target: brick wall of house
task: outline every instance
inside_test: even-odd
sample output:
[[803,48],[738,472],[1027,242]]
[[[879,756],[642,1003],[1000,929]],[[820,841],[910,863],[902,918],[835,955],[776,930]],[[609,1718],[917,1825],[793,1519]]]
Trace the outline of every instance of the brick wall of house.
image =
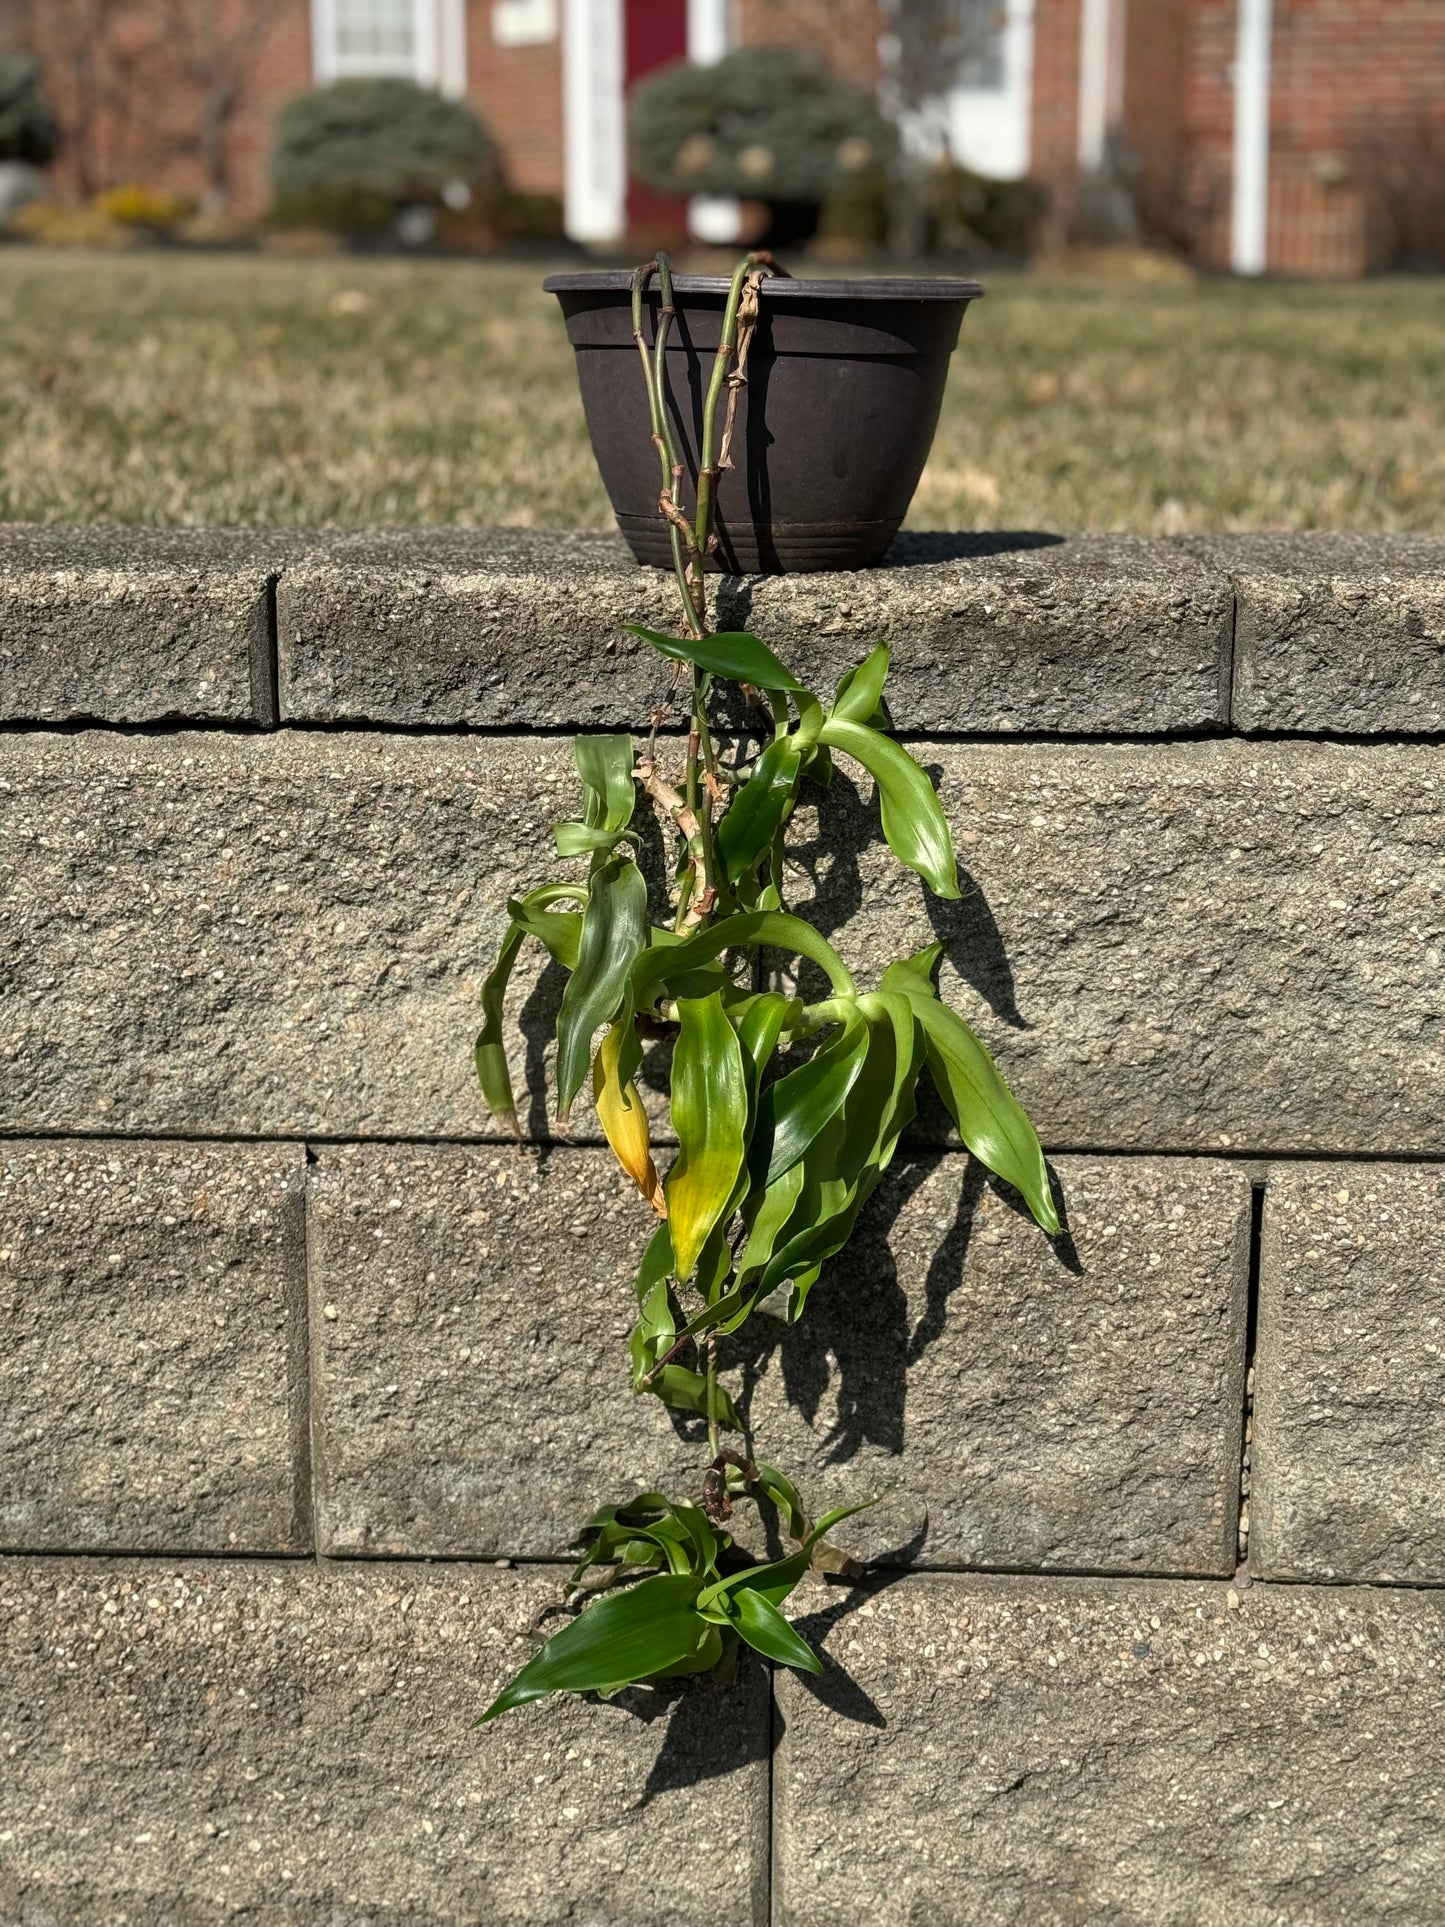
[[879,79],[878,42],[882,22],[878,0],[740,0],[736,15],[739,37],[743,45],[785,45],[810,47],[821,53],[835,71],[871,91]]
[[517,192],[561,196],[564,188],[562,65],[560,37],[541,44],[513,47],[496,46],[491,32],[491,0],[469,0],[467,14],[468,92],[500,146],[510,184]]
[[1079,87],[1081,0],[1036,0],[1031,109],[1031,174],[1049,185],[1053,198],[1049,224],[1055,238],[1066,231],[1072,217],[1079,127]]

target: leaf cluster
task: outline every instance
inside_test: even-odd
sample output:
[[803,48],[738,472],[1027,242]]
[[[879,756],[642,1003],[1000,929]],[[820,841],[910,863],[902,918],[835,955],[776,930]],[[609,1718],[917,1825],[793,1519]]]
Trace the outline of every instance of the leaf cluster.
[[[881,645],[843,679],[826,707],[757,637],[742,632],[680,639],[639,627],[632,632],[694,672],[694,710],[687,769],[677,789],[621,734],[578,738],[575,755],[585,801],[580,819],[555,826],[558,856],[587,859],[587,881],[552,881],[510,902],[510,926],[485,988],[475,1064],[493,1114],[515,1124],[515,1101],[502,1040],[502,998],[522,942],[534,938],[569,975],[557,1022],[557,1115],[564,1124],[590,1072],[600,1123],[620,1165],[660,1218],[640,1264],[630,1345],[633,1389],[706,1420],[717,1473],[720,1435],[743,1425],[716,1373],[716,1345],[770,1300],[795,1322],[826,1262],[841,1250],[914,1114],[920,1078],[930,1077],[972,1155],[1018,1190],[1045,1231],[1059,1228],[1043,1154],[1032,1126],[967,1022],[939,999],[933,978],[941,944],[889,964],[872,988],[861,987],[831,944],[785,906],[784,841],[805,782],[827,786],[839,755],[867,770],[879,794],[883,835],[897,858],[944,899],[960,895],[950,829],[926,772],[890,734],[884,692],[890,653]],[[806,1664],[778,1606],[811,1560],[824,1524],[808,1531],[792,1494],[803,1551],[781,1565],[720,1578],[721,1538],[707,1512],[651,1494],[595,1517],[586,1568],[598,1562],[663,1569],[584,1613],[519,1674],[492,1712],[562,1687],[611,1690],[631,1680],[714,1669],[737,1638],[792,1666]],[[677,910],[671,924],[654,919],[631,825],[640,790],[664,808],[679,828]],[[735,769],[720,764],[706,719],[713,679],[743,684],[772,719],[761,751]],[[646,1035],[674,1039],[669,1110],[679,1150],[664,1180],[658,1175],[637,1082]],[[824,973],[829,993],[817,1002],[758,986],[768,953],[804,958]]]

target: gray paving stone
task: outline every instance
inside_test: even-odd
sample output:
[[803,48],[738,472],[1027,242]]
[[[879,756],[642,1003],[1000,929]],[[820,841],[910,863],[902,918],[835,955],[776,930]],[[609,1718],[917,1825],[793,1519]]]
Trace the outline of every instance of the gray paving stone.
[[1251,1189],[1238,1168],[1199,1160],[1056,1159],[1072,1242],[1058,1250],[963,1157],[906,1158],[885,1183],[853,1243],[813,1290],[802,1323],[780,1339],[750,1403],[757,1452],[786,1468],[819,1509],[886,1493],[878,1507],[842,1525],[834,1537],[862,1557],[935,1565],[1227,1574],[1235,1569]]
[[1253,1433],[1250,1564],[1268,1577],[1445,1584],[1445,1267],[1439,1255],[1439,1226],[1445,1211],[1445,1171],[1436,1166],[1304,1165],[1271,1167],[1263,1225]]
[[0,1834],[0,1914],[10,1927],[171,1927],[242,1918],[297,1927],[582,1921],[601,1927],[725,1927],[766,1920],[768,1710],[764,1669],[746,1664],[733,1694],[690,1693],[650,1723],[622,1703],[546,1702],[479,1730],[474,1723],[499,1684],[529,1656],[532,1627],[558,1599],[557,1573],[229,1562],[12,1561],[0,1562],[0,1641],[5,1642]]
[[141,723],[169,719],[275,724],[269,586],[284,552],[284,539],[243,531],[44,527],[0,526],[0,721]]
[[301,1147],[60,1141],[0,1144],[0,1547],[81,1550],[114,1547],[168,1551],[290,1551],[310,1544],[309,1470],[305,1452],[304,1155]]
[[[752,627],[805,676],[827,689],[881,639],[895,648],[889,700],[900,727],[947,733],[1009,730],[1124,731],[1192,729],[1225,720],[1233,595],[1225,573],[1170,543],[1109,536],[1024,535],[900,537],[884,568],[838,575],[718,580],[716,608],[719,624]],[[635,567],[616,535],[487,531],[382,531],[314,541],[281,575],[277,605],[282,714],[292,720],[368,719],[403,724],[642,726],[670,686],[670,672],[647,647],[621,633],[626,621],[671,626],[676,620],[676,593],[667,575]]]
[[882,846],[867,778],[844,764],[823,802],[827,858],[818,855],[816,818],[798,817],[804,850],[788,881],[793,907],[822,926],[871,983],[887,958],[945,939],[944,993],[977,1028],[1049,1146],[1064,1149],[1445,1151],[1445,1067],[1438,1041],[1445,931],[1445,786],[1432,748],[1221,741],[1166,745],[1031,745],[1026,758],[1006,745],[913,744],[939,780],[961,860],[963,900],[940,904]]
[[556,1556],[598,1506],[660,1483],[682,1495],[699,1490],[708,1455],[698,1426],[685,1441],[658,1400],[631,1393],[627,1338],[636,1314],[633,1279],[654,1219],[605,1152],[367,1146],[321,1150],[310,1183],[310,1235],[318,1535],[330,1552]]
[[[834,855],[804,851],[791,893],[873,981],[884,957],[943,936],[953,948],[944,986],[980,1029],[1050,1146],[1060,1149],[1445,1152],[1445,1067],[1434,1039],[1441,989],[1444,794],[1431,748],[1218,742],[1160,745],[918,745],[940,775],[967,876],[961,903],[941,906],[877,844],[877,821],[845,768],[825,799]],[[554,856],[549,825],[577,808],[570,748],[563,739],[394,737],[366,732],[124,737],[13,735],[0,742],[0,839],[5,877],[0,959],[11,988],[0,1022],[0,1128],[25,1133],[84,1130],[467,1138],[490,1130],[470,1065],[478,991],[504,927],[506,896],[541,879],[580,873]],[[529,1128],[546,1124],[538,1086],[561,977],[530,959],[511,1002],[531,1046]]]
[[775,1764],[775,1921],[782,1927],[875,1921],[882,1927],[1071,1927],[1078,1922],[1157,1927],[1412,1927],[1440,1920],[1445,1853],[1445,1595],[1253,1586],[1229,1596],[1223,1584],[915,1577],[873,1595],[795,1595],[805,1631],[827,1632],[828,1668],[816,1684],[783,1673],[778,1684],[785,1729]]
[[1237,610],[1232,718],[1237,728],[1331,733],[1437,733],[1445,728],[1445,539],[1427,535],[1362,536],[1347,532],[1205,538],[1189,544],[1209,565],[1228,569],[1236,588]]
[[[803,1324],[789,1332],[761,1315],[724,1356],[725,1378],[751,1420],[753,1449],[794,1475],[816,1509],[888,1491],[887,1500],[837,1536],[860,1555],[924,1562],[1223,1572],[1234,1570],[1250,1185],[1235,1169],[1206,1162],[1064,1159],[1059,1166],[1074,1242],[1066,1263],[956,1156],[915,1160],[886,1185],[856,1242],[816,1288]],[[633,1275],[652,1222],[602,1152],[374,1146],[322,1150],[312,1172],[310,1221],[318,1535],[331,1553],[544,1556],[559,1553],[596,1505],[650,1485],[697,1497],[706,1456],[699,1424],[680,1435],[659,1403],[628,1391],[626,1339],[633,1316]],[[745,1507],[735,1521],[742,1540],[756,1541],[757,1516]]]

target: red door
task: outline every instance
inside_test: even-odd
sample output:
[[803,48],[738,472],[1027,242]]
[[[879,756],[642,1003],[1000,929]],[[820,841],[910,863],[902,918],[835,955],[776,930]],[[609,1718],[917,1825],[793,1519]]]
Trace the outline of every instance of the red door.
[[[628,95],[637,82],[656,69],[687,57],[687,0],[625,0],[625,91]],[[661,243],[681,241],[686,233],[686,200],[664,195],[629,177],[627,197],[628,232]]]

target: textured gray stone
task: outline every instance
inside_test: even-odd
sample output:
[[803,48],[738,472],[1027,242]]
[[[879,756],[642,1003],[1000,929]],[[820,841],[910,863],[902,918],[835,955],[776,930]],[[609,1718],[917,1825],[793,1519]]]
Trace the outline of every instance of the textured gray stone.
[[823,926],[871,983],[887,959],[942,937],[950,947],[943,992],[978,1029],[1051,1149],[1445,1151],[1445,1064],[1438,1041],[1445,939],[1445,787],[1436,753],[1427,747],[1221,742],[1149,746],[985,745],[913,744],[940,781],[964,873],[962,902],[940,903],[882,847],[867,780],[845,764],[823,802],[825,859],[818,856],[816,820],[799,813],[803,858],[789,878],[794,908]]
[[795,1595],[804,1631],[827,1632],[828,1667],[817,1684],[779,1674],[785,1731],[776,1760],[774,1920],[782,1927],[875,1921],[882,1927],[1071,1927],[1081,1922],[1137,1927],[1414,1927],[1439,1920],[1445,1858],[1445,1596],[1256,1586],[1232,1594],[1218,1584],[916,1578],[871,1595]]
[[[886,1502],[836,1535],[857,1554],[931,1562],[1223,1572],[1234,1570],[1250,1186],[1236,1170],[1204,1162],[1063,1159],[1059,1170],[1075,1244],[1063,1263],[1040,1233],[949,1156],[912,1162],[887,1184],[854,1243],[815,1290],[802,1324],[788,1332],[761,1314],[724,1354],[725,1378],[750,1420],[753,1449],[794,1475],[815,1509],[889,1491]],[[322,1151],[312,1173],[310,1222],[318,1534],[335,1554],[555,1555],[597,1505],[650,1485],[696,1496],[706,1455],[697,1423],[681,1437],[658,1402],[629,1393],[626,1339],[634,1313],[632,1281],[651,1220],[604,1153],[375,1146]],[[756,1519],[744,1509],[736,1528],[751,1543]]]
[[[1054,536],[900,536],[887,566],[866,572],[784,578],[719,579],[715,594],[719,624],[752,627],[804,676],[826,689],[881,639],[895,648],[889,699],[899,727],[947,733],[1009,730],[1130,731],[1191,729],[1224,721],[1233,610],[1228,578],[1175,545],[1130,537]],[[621,630],[628,621],[671,627],[676,621],[676,592],[668,575],[635,567],[615,535],[492,531],[396,531],[317,540],[281,576],[277,606],[282,715],[294,721],[368,719],[401,724],[643,726],[672,683],[667,665]]]
[[0,721],[142,723],[170,719],[276,724],[271,652],[270,586],[288,540],[252,532],[8,526],[0,526]]
[[818,1509],[887,1493],[879,1507],[840,1526],[834,1538],[863,1557],[907,1558],[925,1565],[1229,1574],[1236,1562],[1251,1185],[1238,1169],[1208,1161],[1069,1158],[1056,1160],[1072,1240],[1058,1250],[963,1157],[907,1158],[886,1181],[853,1242],[814,1289],[800,1324],[783,1336],[750,1402],[756,1451],[787,1469]]
[[1445,1267],[1440,1258],[1439,1227],[1445,1211],[1445,1172],[1438,1167],[1333,1164],[1272,1167],[1263,1223],[1252,1459],[1250,1564],[1268,1577],[1418,1583],[1445,1583]]
[[[576,813],[578,794],[567,743],[453,741],[283,732],[268,737],[196,733],[130,738],[101,733],[11,736],[0,743],[0,963],[11,989],[0,1017],[0,1128],[29,1131],[465,1136],[491,1129],[471,1064],[479,990],[506,925],[506,898],[544,879],[586,871],[555,858],[549,824]],[[535,1040],[551,1032],[560,980],[534,945],[517,976],[511,1005]],[[515,1032],[513,1056],[521,1082],[529,1054]],[[540,1096],[523,1113],[538,1128],[546,1121]]]
[[303,1211],[304,1153],[299,1146],[62,1142],[0,1144],[0,1547],[81,1549],[112,1547],[174,1551],[273,1551],[303,1548],[311,1539],[306,1435]]
[[650,1724],[625,1705],[558,1700],[522,1709],[479,1731],[474,1722],[498,1686],[530,1655],[532,1628],[561,1595],[556,1569],[526,1574],[442,1568],[54,1560],[0,1563],[0,1640],[5,1644],[0,1791],[0,1913],[9,1927],[157,1927],[242,1919],[297,1927],[577,1921],[601,1927],[727,1927],[766,1920],[768,1715],[765,1670],[747,1661],[732,1695],[692,1692]]
[[[966,873],[962,902],[941,905],[877,843],[877,820],[844,766],[824,801],[833,854],[819,861],[805,809],[791,893],[874,982],[884,959],[942,935],[952,946],[944,989],[978,1026],[1052,1149],[1445,1152],[1445,1068],[1437,1042],[1445,869],[1445,787],[1429,747],[1219,743],[1161,745],[916,745],[940,776]],[[380,733],[179,734],[130,738],[100,732],[12,735],[0,742],[1,962],[10,990],[0,1020],[0,1130],[470,1137],[491,1131],[470,1066],[477,993],[504,928],[509,893],[583,868],[555,858],[549,825],[578,807],[570,749],[562,739],[390,737]],[[534,1132],[546,1123],[539,1085],[561,977],[530,953],[510,1002],[529,1044],[513,1053],[533,1092],[523,1111]]]
[[1210,565],[1228,570],[1236,587],[1237,608],[1232,720],[1237,728],[1335,733],[1437,733],[1445,729],[1445,540],[1437,536],[1313,534],[1206,538],[1189,544]]
[[627,1337],[635,1317],[634,1276],[653,1222],[650,1211],[603,1151],[365,1146],[321,1151],[309,1194],[318,1535],[324,1551],[377,1553],[556,1556],[599,1505],[659,1484],[684,1494],[699,1488],[707,1457],[703,1441],[680,1438],[660,1400],[631,1393]]

